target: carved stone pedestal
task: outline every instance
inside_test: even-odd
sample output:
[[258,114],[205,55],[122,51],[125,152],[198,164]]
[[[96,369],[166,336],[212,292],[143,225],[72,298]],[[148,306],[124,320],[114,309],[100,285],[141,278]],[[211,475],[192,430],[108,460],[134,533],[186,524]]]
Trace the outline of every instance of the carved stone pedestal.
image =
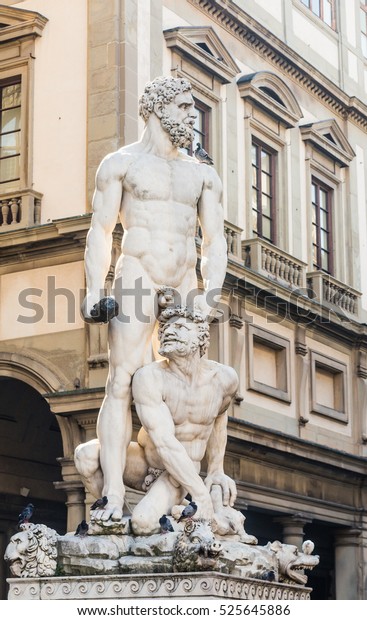
[[201,599],[268,600],[309,600],[311,589],[300,586],[267,582],[255,579],[247,579],[211,572],[176,574],[175,573],[147,575],[122,575],[71,577],[33,578],[11,578],[7,579],[9,586],[8,600],[65,600],[152,599],[186,599],[190,598]]

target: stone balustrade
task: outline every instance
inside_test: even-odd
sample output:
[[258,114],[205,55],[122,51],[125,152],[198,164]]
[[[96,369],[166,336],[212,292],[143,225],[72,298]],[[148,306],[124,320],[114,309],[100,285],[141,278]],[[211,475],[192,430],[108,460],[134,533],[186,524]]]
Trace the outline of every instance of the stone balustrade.
[[6,192],[0,196],[0,232],[10,231],[14,229],[27,227],[39,224],[41,217],[41,204],[42,194],[29,190],[20,190],[22,191]]
[[343,283],[326,273],[319,271],[315,271],[307,274],[307,286],[309,290],[309,296],[314,300],[325,306],[334,309],[353,318],[358,321],[360,314],[360,303],[361,293]]
[[261,274],[271,280],[289,288],[293,289],[306,287],[306,264],[262,239],[258,238],[254,238],[246,241],[242,241],[242,254],[245,266]]
[[224,234],[227,242],[227,246],[228,258],[233,261],[243,264],[242,253],[241,241],[241,237],[242,229],[235,225],[225,220],[224,223]]
[[[227,253],[230,260],[234,261],[243,265],[242,253],[241,246],[241,237],[242,229],[235,225],[225,220],[224,223],[224,235],[226,239],[227,245]],[[202,239],[202,233],[201,228],[199,224],[197,224],[196,232],[195,237],[196,237],[196,241],[200,246]]]

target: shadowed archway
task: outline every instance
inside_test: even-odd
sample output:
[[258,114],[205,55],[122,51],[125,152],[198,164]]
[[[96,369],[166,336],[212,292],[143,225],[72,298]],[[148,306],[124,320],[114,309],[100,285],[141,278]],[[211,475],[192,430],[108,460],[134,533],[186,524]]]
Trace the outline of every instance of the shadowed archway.
[[[23,381],[7,376],[0,376],[0,551],[2,558],[9,538],[17,531],[17,517],[22,508],[30,501],[36,506],[33,521],[46,524],[61,533],[65,533],[66,521],[65,493],[54,488],[53,482],[61,479],[61,471],[56,459],[63,455],[62,441],[59,426],[46,401],[36,389]],[[6,587],[5,580],[7,570],[1,557],[0,576],[1,596],[6,599]]]

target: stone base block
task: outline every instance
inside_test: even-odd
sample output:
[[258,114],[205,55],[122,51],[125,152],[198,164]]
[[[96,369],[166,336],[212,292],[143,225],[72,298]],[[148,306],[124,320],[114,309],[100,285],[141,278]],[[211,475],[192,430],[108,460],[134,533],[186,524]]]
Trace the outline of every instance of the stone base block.
[[311,589],[300,586],[267,582],[255,579],[248,579],[212,572],[204,573],[175,573],[165,574],[159,573],[152,575],[104,575],[77,577],[27,578],[11,578],[7,579],[9,586],[8,600],[78,600],[155,599],[166,599],[170,598],[183,599],[191,598],[200,599],[267,600],[306,600],[310,598]]

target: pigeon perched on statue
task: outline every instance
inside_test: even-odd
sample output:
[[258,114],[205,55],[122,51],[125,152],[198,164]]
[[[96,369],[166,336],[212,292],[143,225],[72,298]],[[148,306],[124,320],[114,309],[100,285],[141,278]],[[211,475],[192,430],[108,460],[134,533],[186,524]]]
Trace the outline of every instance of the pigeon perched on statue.
[[34,512],[34,505],[31,503],[29,503],[18,516],[18,527],[23,524],[28,523],[32,517]]
[[197,506],[195,502],[191,501],[183,510],[180,517],[179,516],[178,522],[180,522],[187,519],[192,519],[195,514],[196,514],[197,510]]
[[169,532],[174,532],[174,529],[171,523],[171,522],[165,514],[159,519],[159,522],[162,534]]
[[113,297],[104,297],[98,302],[94,305],[89,314],[96,323],[107,323],[113,318],[117,316],[119,312],[119,305]]
[[208,165],[214,165],[213,159],[212,159],[206,151],[202,148],[200,143],[197,143],[197,146],[194,153],[195,157],[202,163],[204,163]]
[[86,535],[88,531],[89,527],[86,521],[84,520],[82,520],[77,527],[75,534],[75,536],[79,536],[82,537]]
[[303,542],[302,547],[302,551],[307,555],[311,555],[315,547],[314,543],[310,540],[307,540]]
[[92,511],[98,509],[102,509],[107,505],[108,501],[108,500],[107,496],[103,496],[103,497],[96,500],[92,505],[90,510]]

